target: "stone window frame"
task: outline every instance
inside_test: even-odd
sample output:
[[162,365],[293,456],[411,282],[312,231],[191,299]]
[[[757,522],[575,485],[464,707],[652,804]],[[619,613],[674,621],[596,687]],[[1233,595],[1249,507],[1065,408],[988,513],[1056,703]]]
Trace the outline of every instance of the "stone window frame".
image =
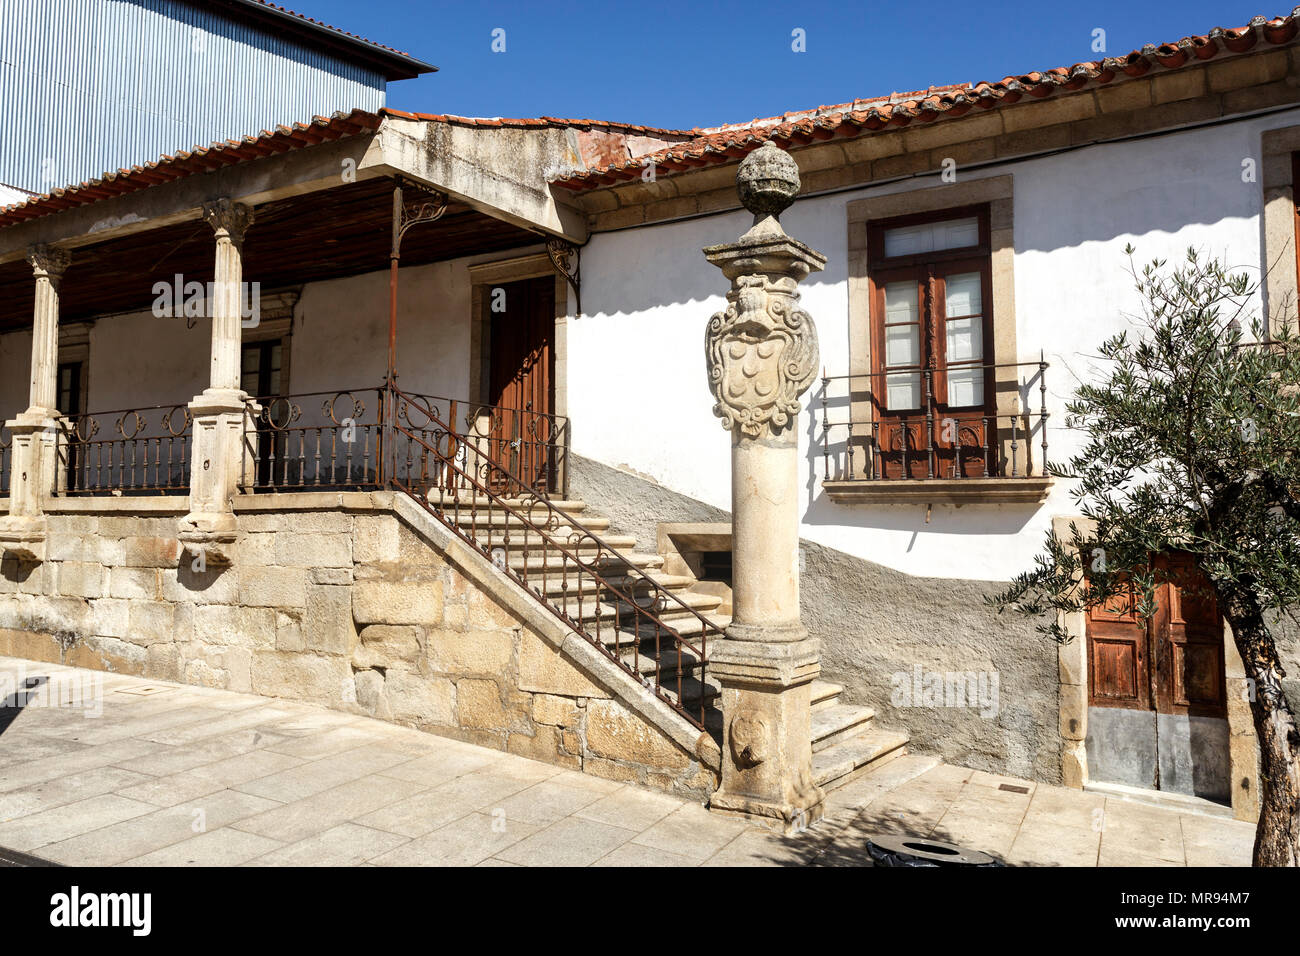
[[482,262],[469,265],[471,309],[470,360],[470,399],[478,403],[487,403],[490,375],[490,321],[483,308],[483,288],[550,275],[554,277],[555,322],[553,338],[554,368],[553,376],[554,402],[552,414],[568,418],[567,381],[567,341],[569,285],[567,279],[557,271],[548,254],[544,251]]
[[1297,254],[1300,231],[1300,217],[1297,213],[1294,179],[1297,159],[1300,154],[1300,125],[1262,131],[1261,137],[1261,154],[1262,230],[1263,252],[1261,267],[1266,273],[1264,284],[1264,303],[1271,331],[1276,331],[1287,318],[1295,322],[1300,301],[1300,258]]
[[[988,361],[998,365],[1018,362],[1014,288],[1014,176],[1006,174],[852,200],[847,205],[849,316],[849,374],[864,377],[872,371],[871,332],[871,292],[868,235],[871,223],[913,215],[937,214],[985,205],[988,211],[993,337]],[[928,479],[923,490],[911,487],[922,482],[898,481],[827,483],[828,492],[839,500],[872,503],[914,503],[922,499],[937,502],[1041,502],[1051,481],[1042,474],[1042,462],[1030,460],[1033,478],[1003,479]],[[1019,394],[1018,370],[1004,367],[995,371],[995,405],[998,416],[1009,415]],[[851,392],[849,408],[853,421],[869,421],[872,403],[864,397],[858,399]],[[1003,460],[1011,460],[1011,437],[1004,433],[1001,438]],[[1020,456],[1027,455],[1031,442],[1022,433]],[[1011,482],[1024,483],[1011,490]]]

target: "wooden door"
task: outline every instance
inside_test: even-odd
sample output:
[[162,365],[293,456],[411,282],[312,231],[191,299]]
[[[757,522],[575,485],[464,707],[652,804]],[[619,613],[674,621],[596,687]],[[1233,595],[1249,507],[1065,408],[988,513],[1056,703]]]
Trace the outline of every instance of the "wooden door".
[[1223,625],[1212,587],[1188,554],[1172,553],[1152,556],[1157,578],[1154,615],[1145,622],[1137,613],[1135,596],[1121,596],[1089,612],[1087,620],[1089,695],[1088,757],[1092,779],[1190,794],[1222,801],[1229,798],[1229,767]]
[[1170,554],[1157,557],[1157,565],[1167,578],[1158,594],[1156,615],[1152,622],[1155,676],[1152,682],[1156,695],[1155,708],[1158,713],[1226,718],[1226,682],[1222,623],[1212,587],[1186,554]]
[[537,490],[546,490],[551,477],[552,443],[550,424],[554,393],[554,356],[553,343],[555,320],[554,277],[546,276],[484,289],[486,314],[490,315],[490,368],[488,401],[494,408],[489,441],[490,453],[505,470]]
[[1089,610],[1087,623],[1090,688],[1090,706],[1128,708],[1146,710],[1151,707],[1149,634],[1138,615],[1136,594],[1118,594],[1105,603]]

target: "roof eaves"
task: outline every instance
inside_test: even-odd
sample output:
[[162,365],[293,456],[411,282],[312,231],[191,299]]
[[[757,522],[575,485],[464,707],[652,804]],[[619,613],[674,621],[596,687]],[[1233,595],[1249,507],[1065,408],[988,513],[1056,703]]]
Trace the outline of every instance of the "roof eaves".
[[382,118],[379,114],[354,109],[350,113],[336,113],[329,117],[318,116],[309,121],[262,131],[259,135],[221,141],[161,156],[158,160],[104,173],[100,177],[31,197],[23,202],[0,208],[0,229],[72,208],[138,191],[194,174],[340,139],[378,128]]
[[1155,68],[1174,70],[1224,54],[1246,54],[1262,40],[1270,47],[1292,42],[1300,31],[1300,6],[1286,16],[1270,20],[1258,15],[1247,26],[1233,29],[1215,28],[1206,34],[1159,45],[1149,44],[1122,57],[1112,57],[990,81],[934,87],[917,91],[759,119],[746,124],[694,130],[695,138],[635,158],[585,170],[572,170],[550,180],[556,185],[577,192],[634,180],[649,166],[671,171],[735,159],[770,139],[796,147],[834,136],[847,136],[962,116],[977,108],[984,110],[1007,107],[1027,98],[1040,100],[1062,90],[1070,93],[1090,85],[1105,85],[1121,75],[1139,78]]

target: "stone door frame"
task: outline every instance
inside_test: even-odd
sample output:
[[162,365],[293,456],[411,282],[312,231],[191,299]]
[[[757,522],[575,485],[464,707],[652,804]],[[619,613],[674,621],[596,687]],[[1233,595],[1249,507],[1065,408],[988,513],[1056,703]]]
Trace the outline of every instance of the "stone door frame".
[[[1081,790],[1090,783],[1086,745],[1089,699],[1089,670],[1086,613],[1081,612],[1058,612],[1057,622],[1070,639],[1058,645],[1058,702],[1062,781],[1067,786]],[[1254,822],[1259,814],[1259,764],[1258,745],[1246,696],[1247,680],[1230,628],[1225,620],[1223,628],[1230,744],[1229,755],[1232,812],[1236,819]],[[1086,532],[1090,522],[1078,515],[1058,515],[1053,517],[1053,532],[1063,541],[1069,540],[1071,522]]]

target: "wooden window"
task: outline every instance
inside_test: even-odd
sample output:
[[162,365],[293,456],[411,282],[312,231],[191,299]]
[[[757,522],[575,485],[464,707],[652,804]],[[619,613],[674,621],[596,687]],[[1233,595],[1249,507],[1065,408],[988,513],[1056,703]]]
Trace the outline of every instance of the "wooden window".
[[84,363],[80,361],[61,362],[58,367],[58,388],[57,407],[64,415],[75,418],[85,413],[84,372]]
[[872,222],[867,233],[871,310],[871,407],[879,477],[920,479],[993,476],[999,473],[992,356],[993,330],[989,208],[985,205]]
[[257,398],[277,397],[283,394],[282,379],[282,371],[284,347],[281,340],[271,340],[244,344],[242,350],[241,373],[241,388],[248,395]]

